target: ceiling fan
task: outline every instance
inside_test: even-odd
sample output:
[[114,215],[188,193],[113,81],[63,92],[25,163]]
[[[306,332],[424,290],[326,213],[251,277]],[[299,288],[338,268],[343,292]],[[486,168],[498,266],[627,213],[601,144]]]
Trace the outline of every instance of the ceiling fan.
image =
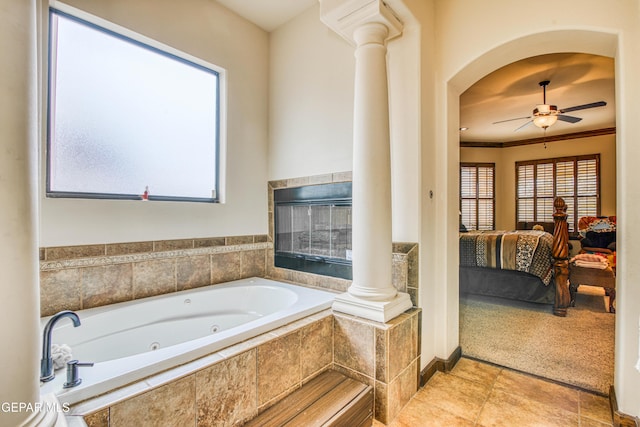
[[529,119],[529,121],[516,129],[517,131],[532,123],[538,127],[546,130],[558,120],[564,121],[570,123],[576,123],[582,120],[582,118],[565,115],[564,113],[580,110],[598,107],[607,105],[605,101],[600,101],[566,108],[562,109],[558,109],[556,105],[550,105],[546,103],[546,88],[550,81],[546,80],[539,83],[543,90],[543,103],[536,106],[531,116],[522,117],[493,122],[495,124],[516,120]]

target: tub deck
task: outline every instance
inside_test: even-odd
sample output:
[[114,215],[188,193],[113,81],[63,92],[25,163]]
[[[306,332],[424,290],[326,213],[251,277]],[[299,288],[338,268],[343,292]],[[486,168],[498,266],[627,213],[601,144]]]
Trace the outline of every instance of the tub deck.
[[[147,377],[210,355],[331,307],[335,294],[328,292],[261,278],[251,278],[215,285],[88,310],[78,311],[82,324],[76,328],[66,322],[60,322],[53,331],[52,342],[70,345],[74,358],[84,362],[96,362],[93,367],[81,369],[80,374],[83,381],[79,386],[68,389],[61,387],[66,380],[66,370],[57,370],[55,379],[41,385],[41,394],[54,393],[62,401],[72,404],[102,394]],[[230,311],[242,312],[229,316]],[[247,322],[234,322],[240,318]],[[190,337],[185,342],[182,337]],[[233,316],[233,322],[227,322]]]

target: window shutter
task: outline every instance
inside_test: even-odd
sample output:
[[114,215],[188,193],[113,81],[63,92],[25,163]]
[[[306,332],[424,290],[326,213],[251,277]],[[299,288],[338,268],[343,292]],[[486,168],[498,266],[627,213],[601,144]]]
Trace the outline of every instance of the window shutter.
[[575,191],[574,188],[574,161],[568,162],[558,162],[556,165],[556,196],[565,197],[572,197]]
[[476,198],[476,191],[477,171],[475,167],[463,166],[461,168],[461,198]]
[[518,198],[532,198],[534,194],[534,165],[530,164],[531,165],[523,165],[518,168]]
[[461,221],[468,230],[486,230],[495,228],[495,193],[495,164],[461,164],[460,169],[460,201]]
[[534,207],[534,164],[526,164],[524,165],[517,166],[517,190],[518,202],[516,207],[517,209],[517,222],[527,222],[534,221],[535,210]]
[[553,210],[553,202],[556,197],[562,197],[567,204],[568,224],[569,231],[575,231],[578,219],[584,216],[599,216],[599,155],[592,155],[520,162],[516,162],[517,187],[516,216],[519,222],[524,221],[529,222],[534,221],[547,222],[552,221]]
[[597,162],[595,158],[577,161],[577,185],[578,207],[581,216],[598,216],[598,183]]

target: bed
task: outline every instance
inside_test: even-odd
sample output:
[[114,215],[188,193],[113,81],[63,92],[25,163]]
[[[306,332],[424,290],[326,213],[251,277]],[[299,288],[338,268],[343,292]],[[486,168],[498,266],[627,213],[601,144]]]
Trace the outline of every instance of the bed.
[[562,198],[555,198],[553,220],[554,225],[553,234],[540,230],[495,231],[460,232],[460,292],[492,296],[553,305],[553,314],[564,317],[570,302],[570,296],[568,284],[568,235],[566,205]]

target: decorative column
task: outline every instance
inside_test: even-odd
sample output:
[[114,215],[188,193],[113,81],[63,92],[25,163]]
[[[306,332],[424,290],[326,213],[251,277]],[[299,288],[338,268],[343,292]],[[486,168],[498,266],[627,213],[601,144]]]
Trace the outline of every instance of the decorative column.
[[356,60],[354,106],[353,172],[352,193],[352,248],[353,282],[347,292],[336,297],[333,306],[334,310],[385,323],[413,306],[407,293],[398,293],[392,284],[391,163],[390,156],[389,106],[386,56],[386,41],[401,34],[402,25],[387,6],[381,0],[321,0],[321,19],[328,26],[356,46],[355,55]]
[[0,11],[0,50],[2,57],[0,64],[0,159],[0,193],[2,200],[0,211],[0,268],[2,275],[0,282],[0,311],[2,319],[0,330],[0,368],[2,375],[0,399],[4,409],[0,412],[0,425],[49,426],[57,422],[59,406],[53,397],[48,396],[41,402],[39,383],[40,333],[38,230],[38,111],[36,59],[36,0],[5,0]]

